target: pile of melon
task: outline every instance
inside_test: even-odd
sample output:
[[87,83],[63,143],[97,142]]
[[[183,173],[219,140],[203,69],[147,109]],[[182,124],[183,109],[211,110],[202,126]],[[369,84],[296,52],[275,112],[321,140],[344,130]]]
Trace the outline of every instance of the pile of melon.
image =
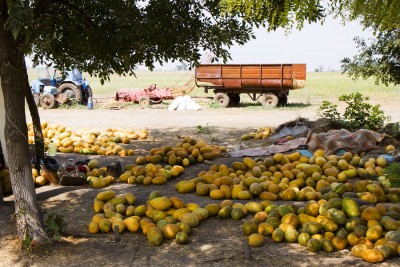
[[128,193],[117,195],[113,190],[108,190],[99,193],[94,201],[94,211],[96,212],[88,226],[88,231],[93,234],[100,233],[107,233],[112,231],[122,233],[127,231],[132,232],[142,232],[147,238],[150,244],[155,245],[160,245],[164,240],[173,239],[179,244],[184,244],[188,243],[188,236],[192,228],[196,227],[211,214],[216,216],[220,206],[216,204],[203,208],[194,203],[186,203],[178,197],[173,196],[169,197],[164,196],[160,196],[158,192],[154,191],[150,194],[149,199],[146,203],[140,205],[136,205],[136,198],[132,193]]
[[[2,192],[6,194],[8,194],[12,193],[11,181],[10,176],[9,170],[5,168],[5,169],[0,170],[0,185],[2,188]],[[47,184],[49,182],[42,176],[41,176],[38,170],[34,168],[32,168],[32,177],[33,183],[37,186],[42,186]]]
[[149,155],[143,156],[139,156],[136,161],[137,164],[153,163],[154,164],[163,163],[172,166],[174,165],[189,166],[190,164],[201,163],[205,160],[211,160],[221,155],[221,153],[226,152],[227,148],[225,146],[211,145],[202,140],[198,140],[194,138],[190,137],[184,137],[182,142],[178,142],[175,146],[165,146],[158,148],[152,148]]
[[244,221],[242,228],[243,232],[248,238],[249,245],[255,247],[262,246],[268,236],[275,242],[281,242],[298,243],[313,252],[324,251],[328,253],[349,248],[355,257],[360,257],[369,262],[381,262],[390,257],[397,257],[400,252],[400,209],[397,205],[380,203],[375,206],[365,205],[360,207],[353,198],[336,198],[329,200],[309,201],[303,205],[284,204],[279,206],[270,201],[239,203],[234,203],[230,200],[224,200],[219,204],[209,204],[203,208],[195,203],[186,203],[178,197],[174,196],[168,197],[159,195],[157,191],[153,191],[145,204],[137,205],[135,196],[130,193],[118,195],[112,190],[107,190],[99,193],[94,202],[94,211],[96,212],[88,226],[88,231],[93,234],[115,231],[122,233],[126,231],[144,233],[151,245],[160,245],[164,240],[175,239],[178,244],[187,244],[191,228],[198,227],[201,221],[213,216],[224,219],[242,220],[251,215],[252,219]]
[[260,202],[248,202],[245,206],[241,205],[229,207],[229,211],[225,212],[225,216],[235,219],[241,219],[248,213],[254,214],[254,219],[245,221],[242,227],[243,232],[248,238],[249,245],[256,247],[264,245],[265,237],[270,237],[273,242],[279,242],[298,243],[313,252],[324,251],[329,253],[349,248],[353,256],[362,258],[366,261],[374,263],[381,262],[390,257],[397,257],[400,252],[400,206],[379,203],[375,206],[364,205],[360,207],[354,199],[348,198],[335,198],[330,200],[309,201],[306,205],[296,206],[287,204],[278,206],[268,201]]
[[[137,131],[130,129],[109,129],[105,131],[91,130],[84,130],[74,131],[61,125],[51,124],[44,122],[41,126],[43,134],[45,146],[47,147],[52,140],[57,146],[57,151],[64,153],[76,153],[88,155],[102,155],[113,156],[115,155],[124,157],[125,156],[130,156],[134,155],[134,151],[125,149],[120,143],[129,144],[132,140],[145,139],[148,137],[148,133],[145,129]],[[28,130],[29,144],[34,144],[34,132],[32,123],[28,123]]]
[[154,185],[161,185],[167,183],[167,181],[182,174],[186,166],[212,159],[221,155],[221,153],[226,152],[226,147],[214,145],[210,145],[201,140],[197,140],[191,137],[186,137],[174,146],[165,146],[158,148],[152,148],[149,155],[137,157],[136,162],[124,166],[125,172],[117,178],[107,175],[107,167],[97,168],[92,168],[86,173],[88,184],[96,188],[102,188],[116,181],[123,183],[133,184]]
[[[324,251],[328,253],[345,249],[350,249],[353,256],[361,258],[367,262],[378,263],[400,254],[400,206],[400,188],[386,188],[375,178],[383,173],[388,163],[384,157],[372,158],[365,158],[356,154],[346,153],[342,156],[325,156],[322,150],[317,150],[311,158],[304,157],[298,152],[286,155],[279,153],[267,158],[255,158],[246,157],[229,165],[221,164],[212,165],[208,170],[202,171],[193,179],[178,182],[175,187],[179,193],[195,192],[199,195],[222,201],[220,204],[211,204],[201,207],[195,203],[185,203],[181,198],[174,196],[160,196],[156,190],[151,193],[147,202],[137,206],[135,195],[129,193],[118,195],[112,190],[100,192],[94,202],[95,214],[87,229],[91,233],[126,232],[143,232],[151,245],[161,245],[165,240],[174,239],[179,244],[187,244],[191,228],[196,227],[204,220],[213,216],[223,219],[244,220],[242,229],[252,247],[262,246],[265,242],[265,238],[271,238],[273,242],[297,243],[313,252]],[[198,158],[213,159],[207,153],[218,155],[226,149],[207,145],[192,138],[186,138],[174,147],[168,146],[152,149],[151,154],[132,164],[125,165],[125,173],[118,178],[119,182],[150,184],[162,184],[182,173],[185,165],[198,162]],[[248,200],[258,198],[261,202],[234,203],[231,199]],[[274,204],[276,200],[305,202],[293,204]],[[189,164],[183,164],[185,158]],[[251,219],[246,219],[251,214]]]
[[241,140],[245,140],[256,139],[265,139],[269,137],[273,134],[275,133],[275,129],[271,127],[267,126],[256,129],[257,130],[253,131],[248,133],[241,136]]
[[113,176],[107,174],[107,167],[95,168],[86,173],[87,177],[87,181],[89,185],[95,188],[102,188],[108,186],[113,183],[116,182],[132,184],[139,184],[148,185],[152,184],[157,185],[165,184],[169,179],[176,177],[183,173],[184,170],[182,166],[175,165],[171,167],[171,166],[162,167],[160,164],[154,164],[150,163],[145,166],[134,166],[130,165],[125,166],[125,172],[120,175],[117,179]]
[[32,168],[32,177],[33,181],[36,186],[43,186],[47,184],[48,182],[45,177],[41,175],[41,174],[36,168]]
[[287,155],[279,153],[267,158],[253,159],[247,156],[242,161],[234,162],[229,166],[224,164],[211,166],[208,171],[201,171],[195,178],[177,183],[175,188],[181,193],[188,193],[194,191],[201,196],[208,196],[213,199],[238,199],[247,200],[256,197],[262,200],[271,200],[300,201],[339,198],[348,197],[361,199],[370,203],[385,202],[391,202],[396,203],[400,202],[400,188],[387,188],[378,181],[373,181],[369,179],[382,174],[387,164],[385,157],[371,158],[362,158],[347,152],[342,156],[324,156],[323,151],[317,150],[314,157],[308,158],[297,152]]
[[118,181],[122,183],[150,185],[150,184],[157,185],[161,185],[167,183],[167,181],[180,175],[183,173],[184,169],[182,166],[176,165],[173,166],[167,165],[165,167],[161,166],[163,165],[150,163],[145,166],[132,166],[134,165],[125,166],[125,172],[119,176]]
[[165,146],[158,148],[152,148],[149,155],[137,157],[136,162],[137,163],[124,165],[125,172],[119,177],[118,181],[124,183],[150,185],[148,184],[160,185],[165,184],[169,179],[174,178],[182,174],[185,168],[191,164],[201,163],[205,160],[209,160],[221,155],[221,153],[226,152],[226,147],[214,145],[210,145],[201,140],[197,140],[191,137],[185,137],[182,141],[176,144],[176,146]]

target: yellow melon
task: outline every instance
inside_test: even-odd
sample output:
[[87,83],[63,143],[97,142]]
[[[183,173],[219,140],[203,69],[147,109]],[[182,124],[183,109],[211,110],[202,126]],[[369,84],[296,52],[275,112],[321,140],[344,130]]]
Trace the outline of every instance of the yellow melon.
[[164,196],[163,197],[159,197],[149,200],[149,205],[153,208],[157,210],[161,210],[163,211],[168,210],[171,206],[172,204],[168,197]]
[[98,223],[93,221],[88,225],[88,229],[89,233],[93,234],[97,234],[98,233],[100,229]]
[[249,245],[253,247],[258,247],[263,245],[265,241],[265,240],[264,236],[258,233],[252,233],[248,238]]
[[126,227],[129,230],[127,231],[133,232],[137,232],[140,228],[139,222],[137,221],[138,220],[132,217],[129,217],[124,220]]
[[180,232],[180,227],[176,224],[165,224],[161,229],[161,230],[163,234],[164,239],[171,239],[175,238],[178,232]]
[[147,234],[147,238],[150,244],[158,246],[159,244],[160,246],[164,239],[162,231],[158,228],[156,227],[152,227],[148,230]]
[[363,259],[363,260],[368,262],[371,263],[378,263],[383,262],[385,258],[384,257],[383,253],[378,250],[374,249],[368,249],[366,250],[361,252],[360,255]]

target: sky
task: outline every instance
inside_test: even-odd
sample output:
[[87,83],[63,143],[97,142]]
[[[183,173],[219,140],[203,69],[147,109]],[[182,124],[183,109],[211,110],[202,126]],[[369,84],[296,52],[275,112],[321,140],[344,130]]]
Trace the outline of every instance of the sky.
[[352,57],[358,53],[356,45],[353,40],[357,35],[367,39],[372,37],[372,33],[364,31],[358,22],[348,22],[343,26],[340,21],[329,18],[323,25],[317,24],[308,24],[300,31],[294,30],[290,33],[285,35],[284,30],[278,30],[275,32],[267,33],[265,29],[257,29],[255,32],[256,38],[242,46],[236,45],[230,48],[232,60],[227,63],[302,63],[307,63],[307,71],[313,71],[318,67],[322,65],[325,70],[340,70],[340,60],[346,57]]

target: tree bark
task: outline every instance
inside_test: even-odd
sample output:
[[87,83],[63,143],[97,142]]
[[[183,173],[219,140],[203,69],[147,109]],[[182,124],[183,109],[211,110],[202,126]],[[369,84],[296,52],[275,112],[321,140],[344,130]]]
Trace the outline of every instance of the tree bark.
[[25,84],[24,86],[25,90],[25,95],[30,112],[32,120],[32,124],[34,132],[35,150],[35,168],[40,171],[40,159],[44,159],[45,156],[44,147],[43,133],[42,132],[40,118],[37,107],[34,100],[32,92],[29,85],[27,71],[25,61],[24,62],[24,75],[23,79]]
[[[1,139],[0,141],[0,170],[5,167],[5,163],[4,159],[3,154],[1,143]],[[2,189],[2,181],[0,178],[0,207],[3,203],[4,205],[4,199]],[[0,82],[1,84],[1,79]]]
[[[6,18],[3,11],[0,15],[0,78],[1,82],[0,86],[3,93],[5,113],[5,138],[12,189],[15,199],[14,201],[17,227],[19,237],[22,241],[28,237],[38,244],[44,243],[48,240],[45,230],[42,216],[40,212],[34,185],[32,178],[32,170],[30,161],[28,141],[28,135],[25,112],[25,87],[28,81],[24,80],[27,77],[24,60],[24,55],[17,44],[15,44],[11,33],[5,27]],[[1,1],[2,5],[0,9],[4,11],[4,1]]]

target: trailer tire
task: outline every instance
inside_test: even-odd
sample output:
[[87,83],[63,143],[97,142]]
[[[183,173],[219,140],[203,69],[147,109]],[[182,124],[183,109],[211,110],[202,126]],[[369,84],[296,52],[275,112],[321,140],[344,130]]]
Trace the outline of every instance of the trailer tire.
[[142,107],[148,107],[150,104],[150,98],[146,97],[143,97],[139,99],[139,105]]
[[45,109],[51,109],[55,107],[55,103],[56,103],[55,99],[53,95],[48,93],[43,93],[42,97],[40,99],[40,106]]
[[69,99],[70,100],[75,100],[78,104],[82,103],[83,96],[82,95],[82,90],[74,84],[70,83],[65,83],[61,85],[60,86],[57,91],[59,93],[65,93]]
[[221,93],[217,93],[214,97],[214,101],[218,102],[221,107],[226,107],[228,106],[230,102],[230,98],[227,94]]
[[259,101],[261,102],[262,106],[266,107],[273,108],[277,107],[279,103],[279,99],[278,96],[272,93],[267,93],[261,96]]
[[230,99],[229,106],[237,106],[240,102],[240,94],[236,93],[229,93],[227,94]]
[[280,107],[284,107],[287,106],[288,99],[288,95],[287,94],[283,94],[280,98],[279,96],[279,105]]

